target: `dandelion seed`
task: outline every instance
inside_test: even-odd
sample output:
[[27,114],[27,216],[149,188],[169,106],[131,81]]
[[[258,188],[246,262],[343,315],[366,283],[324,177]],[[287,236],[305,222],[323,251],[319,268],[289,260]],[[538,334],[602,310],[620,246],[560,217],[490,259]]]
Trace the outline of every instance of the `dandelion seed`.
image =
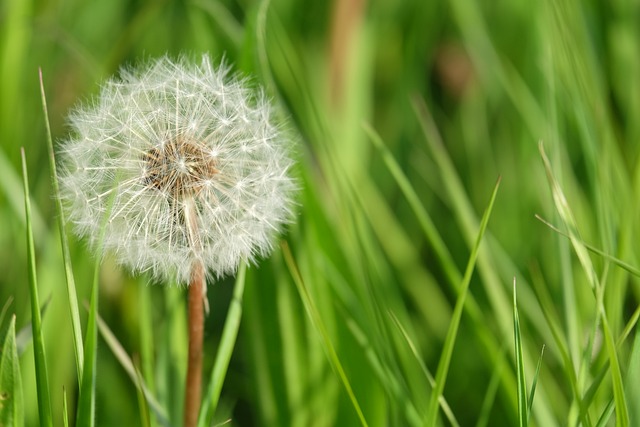
[[94,104],[77,110],[70,118],[75,135],[61,146],[62,161],[60,181],[68,212],[78,234],[87,238],[93,247],[97,246],[104,216],[109,215],[103,248],[114,253],[118,262],[134,272],[151,272],[157,279],[189,283],[194,262],[200,262],[209,276],[219,277],[234,271],[242,259],[252,261],[271,252],[274,236],[291,216],[292,196],[295,185],[288,172],[293,163],[289,154],[291,143],[274,120],[272,108],[262,93],[254,94],[241,79],[232,76],[226,66],[215,69],[205,55],[199,65],[193,65],[184,60],[174,63],[165,57],[140,70],[124,70],[119,78],[108,81]]

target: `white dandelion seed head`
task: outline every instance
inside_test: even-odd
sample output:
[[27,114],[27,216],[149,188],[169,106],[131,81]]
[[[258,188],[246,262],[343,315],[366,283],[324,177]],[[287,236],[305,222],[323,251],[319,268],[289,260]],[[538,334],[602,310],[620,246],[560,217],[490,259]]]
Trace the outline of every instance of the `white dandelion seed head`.
[[164,57],[142,68],[122,71],[119,79],[108,81],[93,104],[79,109],[69,117],[75,135],[61,145],[60,190],[70,219],[79,235],[87,237],[92,248],[98,246],[104,224],[104,249],[114,253],[118,262],[136,272],[150,271],[157,279],[188,283],[194,261],[202,262],[209,275],[219,277],[234,271],[241,260],[255,261],[257,256],[265,256],[271,251],[274,237],[291,217],[292,198],[296,185],[290,174],[292,141],[274,118],[272,107],[262,92],[250,89],[244,80],[230,74],[228,66],[213,67],[207,55],[198,65],[184,59],[174,62]]

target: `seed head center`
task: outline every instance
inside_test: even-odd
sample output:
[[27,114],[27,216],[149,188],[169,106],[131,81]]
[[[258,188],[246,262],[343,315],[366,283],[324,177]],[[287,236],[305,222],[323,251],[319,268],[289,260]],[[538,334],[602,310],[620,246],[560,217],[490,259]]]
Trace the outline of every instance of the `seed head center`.
[[146,173],[143,180],[147,186],[169,194],[176,200],[197,196],[200,191],[219,173],[217,162],[210,154],[210,150],[202,143],[187,137],[181,136],[150,149],[143,154],[143,159],[146,163]]

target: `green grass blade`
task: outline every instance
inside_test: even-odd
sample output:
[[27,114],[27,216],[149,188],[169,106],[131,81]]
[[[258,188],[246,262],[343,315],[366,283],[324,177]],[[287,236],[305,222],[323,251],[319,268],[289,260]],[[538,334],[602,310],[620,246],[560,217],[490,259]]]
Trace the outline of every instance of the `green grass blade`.
[[0,311],[0,327],[1,329],[3,322],[4,324],[4,319],[8,310],[9,306],[11,305],[13,301],[13,297],[9,296]]
[[[435,380],[428,368],[420,356],[417,348],[402,325],[397,317],[393,312],[389,312],[390,317],[402,335],[417,362],[418,362],[421,369],[427,380],[432,388],[435,386]],[[454,427],[459,427],[459,424],[454,414],[444,396],[441,396],[439,402],[441,408],[450,424]]]
[[95,403],[96,381],[97,347],[97,316],[99,292],[99,279],[100,261],[98,260],[95,267],[91,300],[89,308],[89,312],[84,350],[85,352],[84,357],[86,362],[84,367],[82,376],[79,396],[77,417],[76,421],[77,425],[90,427],[95,425]]
[[144,393],[142,386],[143,382],[143,378],[141,372],[137,369],[135,369],[137,382],[136,383],[136,387],[138,402],[139,409],[141,418],[141,426],[146,427],[151,427],[151,419],[147,402]]
[[380,137],[370,125],[364,124],[364,130],[379,151],[388,169],[393,176],[402,192],[405,196],[418,220],[421,227],[425,235],[431,244],[442,266],[445,273],[450,281],[460,283],[461,279],[460,274],[446,245],[427,211],[422,204],[413,186]]
[[528,424],[531,416],[534,398],[540,371],[544,354],[545,346],[543,345],[539,359],[536,368],[532,383],[531,390],[530,389],[528,404],[527,403],[529,417],[526,424]]
[[65,427],[69,427],[68,407],[66,390],[63,386],[63,426]]
[[295,262],[292,254],[286,242],[283,242],[282,247],[284,258],[299,292],[306,310],[316,330],[319,334],[330,362],[333,368],[339,377],[352,404],[362,426],[368,426],[367,422],[342,365],[330,338],[321,316],[313,302]]
[[[487,387],[479,415],[478,415],[475,427],[485,427],[489,426],[490,417],[492,408],[495,403],[496,396],[500,382],[501,372],[506,364],[506,358],[502,357],[495,365]],[[504,345],[503,356],[506,351],[507,347]]]
[[615,410],[615,403],[614,399],[610,399],[610,400],[601,415],[597,422],[595,427],[604,427],[608,426],[612,415],[614,414]]
[[[637,268],[605,252],[592,245],[589,244],[580,239],[578,239],[581,245],[591,252],[592,252],[600,256],[606,260],[611,262],[619,267],[636,276],[640,278],[640,269]],[[571,240],[571,236],[567,233],[561,230],[555,226],[538,215],[535,215],[536,218],[555,232]]]
[[143,379],[139,379],[134,365],[131,359],[116,337],[105,322],[97,315],[97,321],[98,329],[103,339],[134,384],[139,384],[150,408],[154,413],[158,422],[165,427],[171,427],[166,412],[145,385]]
[[[154,332],[151,295],[150,294],[150,289],[145,280],[138,280],[139,312],[140,348],[141,366],[141,374],[150,392],[155,394],[156,390],[155,386],[154,369]],[[149,422],[152,427],[155,424],[153,419],[150,419]],[[137,389],[142,390],[139,385]]]
[[[16,343],[18,354],[20,357],[32,341],[33,337],[33,328],[31,323],[29,323],[16,332]],[[49,296],[41,307],[40,311],[40,315],[41,319],[44,319],[47,309],[51,300],[51,296]]]
[[500,179],[498,179],[491,196],[489,204],[485,211],[480,224],[480,228],[467,265],[454,310],[452,316],[450,325],[445,340],[444,346],[438,366],[436,377],[436,384],[429,401],[428,416],[425,426],[429,427],[435,427],[437,419],[439,398],[442,396],[457,334],[461,319],[466,297],[480,247],[481,242],[489,221],[500,183]]
[[246,268],[246,264],[242,262],[237,274],[232,301],[229,308],[222,335],[219,349],[214,364],[206,396],[200,411],[198,423],[199,427],[205,427],[211,425],[218,403],[220,395],[231,357],[234,349],[242,315],[242,300],[245,286]]
[[564,365],[564,372],[567,377],[572,391],[573,397],[579,408],[580,412],[580,420],[584,426],[593,426],[586,408],[590,405],[582,396],[579,388],[578,379],[576,375],[577,369],[570,355],[566,336],[563,332],[560,322],[555,313],[551,311],[551,307],[554,307],[553,300],[541,277],[540,273],[536,271],[533,277],[532,283],[536,292],[536,296],[543,313],[546,322],[551,331],[556,349]]
[[[627,397],[630,402],[640,402],[640,381],[637,379],[640,378],[640,328],[636,328],[635,338],[631,354],[629,360],[629,365],[626,377],[626,393]],[[640,405],[636,404],[629,407],[630,425],[640,425]]]
[[[23,191],[20,174],[15,169],[13,164],[0,147],[0,194],[4,196],[7,204],[14,211],[16,216],[23,220]],[[36,208],[31,214],[31,221],[33,230],[35,235],[41,235],[46,229],[45,220]]]
[[624,390],[624,384],[622,378],[621,370],[612,333],[603,308],[601,307],[602,326],[604,335],[605,345],[611,365],[610,369],[612,380],[616,417],[616,427],[628,427],[630,424],[628,407]]
[[194,0],[191,4],[197,8],[199,8],[207,14],[226,37],[230,40],[232,45],[236,50],[240,48],[244,35],[244,31],[242,26],[237,20],[233,14],[222,2],[210,0]]
[[53,143],[52,139],[46,98],[43,81],[42,70],[39,68],[39,76],[42,104],[45,122],[49,162],[53,191],[53,195],[56,202],[56,215],[58,222],[66,282],[67,295],[69,303],[72,328],[78,380],[82,379],[82,375],[84,360],[84,354],[82,338],[82,333],[76,289],[67,237],[65,230],[65,219],[60,194]]
[[15,331],[15,314],[11,319],[4,343],[1,349],[0,370],[0,426],[7,427],[22,427],[24,424],[24,406],[19,362],[16,344]]
[[366,356],[367,361],[373,372],[388,394],[392,397],[394,401],[399,402],[398,410],[405,419],[404,423],[408,426],[422,426],[423,422],[423,414],[420,414],[414,404],[409,391],[400,379],[396,375],[393,371],[393,367],[385,359],[374,347],[372,342],[370,342],[366,332],[359,327],[356,322],[345,313],[345,324]]
[[513,290],[513,310],[514,332],[515,358],[516,362],[517,382],[518,414],[519,427],[526,427],[528,423],[527,391],[522,343],[518,311],[517,306],[516,281],[514,277]]
[[570,239],[575,252],[594,292],[598,311],[602,326],[605,346],[609,359],[616,413],[616,427],[629,427],[629,413],[624,391],[624,386],[615,343],[603,302],[604,287],[600,284],[594,268],[589,257],[587,248],[583,245],[577,227],[577,223],[564,194],[553,174],[550,161],[546,155],[542,142],[540,142],[539,149],[552,193],[555,206],[562,220],[567,227]]
[[24,182],[24,194],[27,236],[29,281],[29,286],[31,301],[31,310],[34,346],[34,353],[38,402],[38,407],[41,426],[50,427],[53,425],[50,394],[46,361],[46,355],[42,329],[37,283],[35,249],[31,219],[31,207],[28,178],[24,148],[21,148],[23,180]]

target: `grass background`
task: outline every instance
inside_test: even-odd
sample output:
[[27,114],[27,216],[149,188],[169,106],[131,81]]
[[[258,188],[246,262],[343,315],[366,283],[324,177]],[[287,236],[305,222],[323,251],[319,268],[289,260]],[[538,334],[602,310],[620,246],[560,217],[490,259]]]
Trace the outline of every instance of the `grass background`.
[[[635,1],[444,1],[337,0],[333,2],[269,1],[0,1],[0,304],[16,315],[16,329],[30,331],[27,251],[19,147],[25,146],[30,185],[40,302],[49,301],[43,321],[54,425],[62,425],[63,389],[73,415],[79,388],[51,181],[37,69],[42,68],[54,141],[66,136],[65,117],[72,106],[98,92],[100,83],[122,66],[162,55],[207,53],[227,60],[264,87],[288,115],[299,138],[300,195],[297,221],[284,236],[300,274],[297,286],[295,270],[279,248],[270,259],[248,269],[240,332],[225,381],[215,420],[233,425],[298,426],[361,425],[361,420],[334,366],[339,360],[366,422],[372,426],[426,425],[431,420],[432,387],[424,370],[436,374],[458,301],[463,310],[443,394],[458,425],[515,425],[520,421],[517,389],[530,387],[541,349],[545,345],[531,416],[531,425],[640,425],[638,380],[640,357],[633,347],[639,294],[638,277],[612,262],[611,256],[637,267],[640,207],[638,153],[640,134],[640,7]],[[130,277],[107,258],[100,269],[100,313],[128,354],[140,361],[144,378],[175,425],[179,425],[186,358],[185,291],[147,283],[146,277]],[[143,419],[135,386],[102,338],[98,339],[95,425],[138,425]],[[205,373],[211,369],[232,295],[234,278],[209,285],[210,314],[206,327]],[[26,425],[38,425],[33,348],[24,333],[18,337]],[[83,302],[90,299],[95,257],[69,233],[82,325],[88,321]],[[499,175],[501,183],[464,304],[459,292],[479,231],[480,221]],[[518,379],[513,324],[513,281],[516,277],[524,380]],[[572,236],[571,241],[534,218],[537,213]],[[584,255],[584,240],[610,256]],[[546,171],[537,142],[542,141],[550,163]],[[0,319],[0,338],[10,328],[9,316]],[[614,389],[622,387],[622,399],[613,404]],[[439,424],[452,422],[439,411]]]

